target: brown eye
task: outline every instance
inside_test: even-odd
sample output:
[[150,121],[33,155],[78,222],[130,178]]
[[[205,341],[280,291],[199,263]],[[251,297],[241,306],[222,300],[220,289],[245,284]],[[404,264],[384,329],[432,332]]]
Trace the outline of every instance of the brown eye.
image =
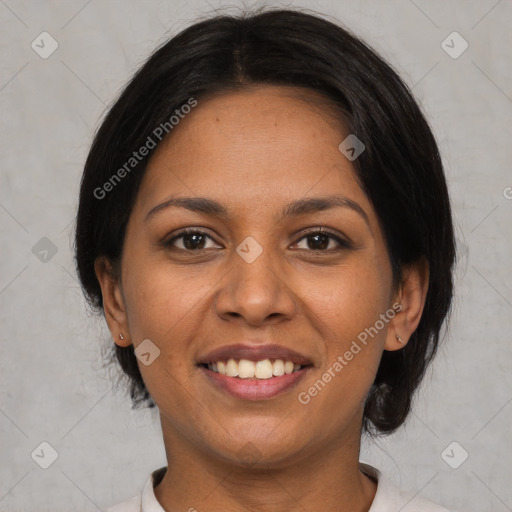
[[[206,239],[213,240],[208,234],[202,231],[197,230],[193,229],[186,229],[175,236],[168,241],[163,244],[167,247],[175,248],[181,250],[193,252],[203,250],[210,247],[204,247],[208,240]],[[179,240],[183,240],[181,241],[182,247],[176,247],[175,242]]]
[[329,231],[323,230],[316,230],[318,231],[313,231],[302,237],[296,244],[306,241],[305,247],[299,248],[301,250],[307,250],[321,252],[330,252],[338,250],[350,248],[351,246],[349,242],[334,234]]

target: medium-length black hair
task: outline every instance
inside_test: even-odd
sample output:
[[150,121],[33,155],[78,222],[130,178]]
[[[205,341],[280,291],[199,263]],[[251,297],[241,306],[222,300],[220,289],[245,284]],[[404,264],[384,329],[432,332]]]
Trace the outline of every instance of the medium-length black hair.
[[[376,376],[365,402],[362,431],[374,436],[391,433],[403,423],[410,411],[413,396],[437,350],[444,321],[451,308],[455,246],[450,204],[441,158],[432,132],[411,92],[395,71],[362,40],[337,24],[307,9],[264,9],[233,14],[216,14],[185,29],[157,49],[131,79],[111,108],[96,133],[84,167],[76,223],[75,248],[76,266],[84,294],[93,311],[104,314],[101,289],[94,271],[95,258],[105,254],[115,266],[120,261],[127,222],[151,153],[140,159],[134,168],[122,174],[123,179],[113,182],[111,177],[133,157],[133,152],[146,145],[157,127],[166,126],[171,136],[169,119],[185,104],[220,93],[268,84],[306,88],[322,95],[339,115],[346,128],[365,144],[365,150],[353,163],[360,183],[376,212],[384,232],[395,281],[400,283],[402,266],[424,259],[429,263],[429,285],[421,321],[407,344],[398,351],[384,351]],[[142,379],[132,345],[124,348],[113,344],[111,358],[117,360],[128,379],[133,406],[156,406]]]

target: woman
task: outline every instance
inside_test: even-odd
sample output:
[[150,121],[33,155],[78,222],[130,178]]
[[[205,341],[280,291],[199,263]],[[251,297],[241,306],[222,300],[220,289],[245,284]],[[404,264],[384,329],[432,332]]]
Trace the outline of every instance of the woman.
[[81,186],[76,235],[76,263],[84,292],[91,305],[104,315],[115,344],[116,357],[130,381],[133,404],[158,405],[168,465],[151,473],[141,493],[109,511],[345,510],[379,512],[391,510],[442,511],[446,509],[397,489],[379,470],[359,461],[361,435],[389,434],[401,426],[410,412],[411,400],[440,342],[440,330],[451,306],[454,244],[450,204],[442,165],[434,137],[412,95],[394,71],[363,42],[340,27],[315,15],[291,10],[265,11],[211,18],[191,26],[159,48],[131,80],[99,128],[86,163]]

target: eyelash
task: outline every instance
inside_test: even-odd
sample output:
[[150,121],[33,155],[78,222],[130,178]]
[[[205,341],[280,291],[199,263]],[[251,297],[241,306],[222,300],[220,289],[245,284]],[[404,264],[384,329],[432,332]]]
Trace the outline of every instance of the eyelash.
[[[298,249],[316,254],[321,253],[330,253],[353,248],[352,247],[352,243],[338,236],[326,229],[321,227],[301,234],[302,235],[294,244],[294,245],[307,238],[319,234],[328,236],[328,238],[333,239],[341,246],[334,249],[315,250],[311,249]],[[187,235],[196,234],[205,236],[216,242],[208,233],[195,228],[185,228],[170,239],[162,243],[166,248],[179,250],[180,251],[192,253],[198,253],[209,249],[202,249],[192,250],[173,247],[173,243],[177,240]]]

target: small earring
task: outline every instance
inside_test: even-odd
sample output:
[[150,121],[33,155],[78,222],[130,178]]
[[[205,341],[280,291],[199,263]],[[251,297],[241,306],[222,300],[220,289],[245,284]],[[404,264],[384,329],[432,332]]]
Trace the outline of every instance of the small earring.
[[122,333],[120,333],[119,336],[120,339],[123,340],[124,340],[124,337]]
[[397,334],[396,337],[396,338],[402,345],[404,342],[404,341],[401,337],[401,336]]

